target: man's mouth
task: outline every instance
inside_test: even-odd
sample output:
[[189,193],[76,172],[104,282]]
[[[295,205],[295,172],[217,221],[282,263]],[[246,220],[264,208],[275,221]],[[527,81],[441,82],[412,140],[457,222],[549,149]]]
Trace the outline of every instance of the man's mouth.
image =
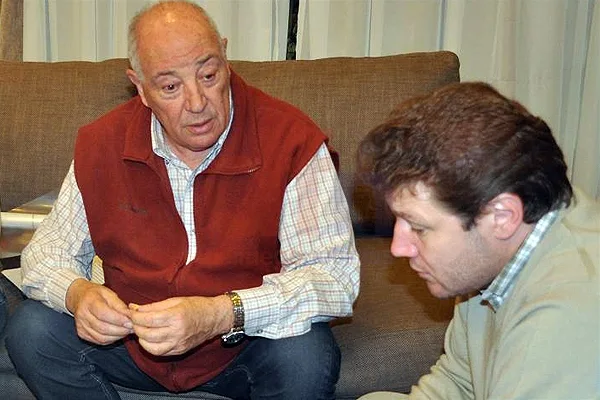
[[411,259],[409,262],[410,267],[417,273],[419,277],[426,280],[429,278],[430,278],[430,274],[420,269],[416,266],[414,264]]
[[195,134],[200,134],[207,133],[212,127],[212,123],[213,119],[207,119],[207,120],[194,123],[186,125],[187,130]]

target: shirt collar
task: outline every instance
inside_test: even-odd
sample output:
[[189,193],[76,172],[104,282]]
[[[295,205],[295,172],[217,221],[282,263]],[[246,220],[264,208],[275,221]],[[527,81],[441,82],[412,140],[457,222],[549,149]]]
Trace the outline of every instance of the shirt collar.
[[503,304],[514,285],[518,276],[531,256],[534,250],[543,238],[558,216],[560,211],[556,210],[547,213],[540,219],[524,241],[517,252],[505,266],[500,273],[485,290],[481,291],[482,299],[488,302],[495,311]]

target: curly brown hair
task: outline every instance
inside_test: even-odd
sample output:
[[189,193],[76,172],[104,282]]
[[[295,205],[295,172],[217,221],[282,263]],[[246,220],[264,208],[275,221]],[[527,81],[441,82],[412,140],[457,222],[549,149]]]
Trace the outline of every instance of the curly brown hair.
[[518,194],[524,205],[524,223],[536,223],[545,213],[569,204],[573,194],[567,175],[567,167],[561,150],[556,142],[548,125],[541,119],[532,115],[520,104],[503,96],[490,85],[479,82],[463,83],[447,85],[428,95],[407,100],[398,107],[387,121],[373,129],[363,140],[359,147],[358,160],[363,177],[376,188],[386,194],[405,187],[412,188],[418,181],[427,184],[441,203],[462,220],[465,229],[471,228],[487,203],[503,192]]

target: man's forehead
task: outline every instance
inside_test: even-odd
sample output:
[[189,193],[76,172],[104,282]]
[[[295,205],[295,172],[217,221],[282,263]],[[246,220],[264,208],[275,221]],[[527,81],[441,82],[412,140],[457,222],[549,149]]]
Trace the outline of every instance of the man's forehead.
[[186,18],[198,18],[206,21],[206,15],[201,12],[201,10],[194,5],[186,2],[172,2],[168,3],[159,3],[147,10],[142,16],[141,22],[145,19],[162,19],[165,21],[175,21],[183,17]]
[[164,31],[182,31],[191,34],[201,34],[204,36],[218,36],[207,16],[200,12],[196,8],[184,3],[172,3],[162,7],[156,7],[150,10],[140,18],[137,28],[141,35],[140,40],[148,34]]
[[139,59],[143,68],[151,67],[154,71],[148,73],[153,76],[162,75],[167,75],[180,66],[188,66],[192,64],[196,66],[201,66],[209,61],[224,58],[221,42],[209,29],[185,30],[183,26],[158,28],[159,29],[147,34],[141,34],[138,46]]
[[431,200],[435,198],[433,190],[430,186],[421,181],[417,181],[412,183],[406,184],[399,187],[394,190],[387,195],[386,198],[389,202],[401,202],[409,200],[416,200],[427,201]]
[[421,201],[426,201],[427,197],[422,191],[415,191],[416,185],[411,185],[409,186],[404,186],[397,188],[393,191],[388,193],[385,197],[387,203],[390,209],[395,215],[400,216],[411,214],[411,210],[418,206]]

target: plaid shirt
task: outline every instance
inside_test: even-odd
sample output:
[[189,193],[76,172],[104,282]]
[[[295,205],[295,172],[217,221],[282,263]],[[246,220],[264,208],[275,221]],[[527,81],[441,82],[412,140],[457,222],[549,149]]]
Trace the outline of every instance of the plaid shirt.
[[[354,238],[346,200],[327,149],[324,143],[309,162],[287,186],[283,202],[279,234],[282,269],[280,273],[265,276],[261,287],[237,290],[242,299],[245,310],[245,329],[247,334],[267,337],[273,339],[297,335],[307,332],[313,322],[329,320],[333,317],[351,315],[353,302],[358,293],[360,262],[354,244]],[[22,253],[23,289],[28,296],[41,301],[55,309],[66,312],[65,297],[69,286],[75,279],[84,277],[102,281],[102,274],[92,267],[95,252],[92,244],[82,199],[75,177],[73,163],[70,168],[51,212],[37,230],[30,244]],[[188,240],[188,261],[196,257],[196,240],[193,213],[193,183],[197,175],[206,169],[218,154],[227,136],[230,127],[223,133],[204,161],[193,171],[174,155],[165,143],[161,125],[153,115],[151,123],[152,149],[165,161],[177,209],[186,229]]]
[[487,288],[481,292],[482,299],[485,300],[496,310],[501,306],[507,297],[515,283],[519,274],[523,269],[537,245],[538,245],[558,216],[559,211],[551,211],[543,216],[536,224],[533,230],[521,245],[517,252]]

